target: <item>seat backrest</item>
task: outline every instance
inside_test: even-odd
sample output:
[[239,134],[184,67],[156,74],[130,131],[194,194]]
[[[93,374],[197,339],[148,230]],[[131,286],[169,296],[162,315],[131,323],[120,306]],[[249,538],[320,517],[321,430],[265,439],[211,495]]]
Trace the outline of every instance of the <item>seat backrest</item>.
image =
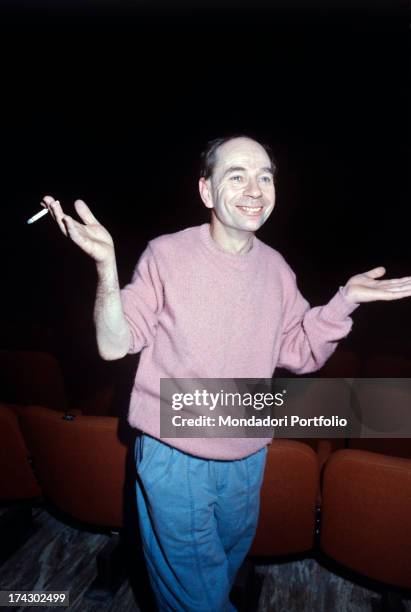
[[345,449],[334,452],[325,465],[322,488],[322,497],[321,546],[325,553],[338,562],[355,571],[374,579],[404,588],[411,588],[410,560],[411,556],[411,531],[410,527],[411,505],[411,460],[358,450]]
[[30,406],[21,412],[20,419],[27,445],[33,457],[34,468],[41,484],[44,495],[63,511],[80,520],[91,524],[117,528],[123,525],[123,495],[127,447],[118,438],[118,418],[108,417],[78,415],[68,421],[62,413],[38,406]]
[[0,403],[0,500],[5,501],[41,498],[41,491],[33,472],[29,460],[29,454],[21,431],[16,413],[11,405]]
[[307,444],[289,440],[274,439],[268,448],[266,464],[260,502],[260,513],[256,536],[250,551],[250,555],[272,556],[304,552],[312,548],[314,539],[316,499],[319,487],[319,466],[315,452]]

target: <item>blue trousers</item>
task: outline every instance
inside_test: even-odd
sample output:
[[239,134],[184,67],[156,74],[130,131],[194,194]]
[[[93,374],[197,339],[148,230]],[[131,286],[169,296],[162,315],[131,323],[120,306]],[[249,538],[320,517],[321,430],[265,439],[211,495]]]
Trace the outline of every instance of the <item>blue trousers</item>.
[[204,459],[184,453],[146,434],[137,435],[135,453],[137,474],[136,489],[141,539],[149,576],[159,610],[163,612],[230,612],[236,610],[229,599],[229,594],[238,571],[249,550],[255,534],[259,511],[260,490],[264,471],[267,447],[243,459],[227,461]]

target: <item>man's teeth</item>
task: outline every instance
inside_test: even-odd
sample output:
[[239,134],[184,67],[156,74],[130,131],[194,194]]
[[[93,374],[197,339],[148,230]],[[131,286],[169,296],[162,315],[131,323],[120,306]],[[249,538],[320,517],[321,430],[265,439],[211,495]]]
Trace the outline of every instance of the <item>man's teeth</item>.
[[247,212],[252,213],[257,213],[261,211],[262,209],[262,207],[252,207],[240,206],[239,208]]

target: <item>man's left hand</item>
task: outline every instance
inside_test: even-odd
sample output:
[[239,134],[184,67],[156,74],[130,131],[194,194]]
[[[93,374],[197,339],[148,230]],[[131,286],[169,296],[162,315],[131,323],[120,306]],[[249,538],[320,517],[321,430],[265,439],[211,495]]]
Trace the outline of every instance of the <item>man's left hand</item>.
[[386,271],[384,267],[381,266],[364,273],[351,277],[343,289],[346,300],[352,303],[370,302],[380,300],[388,301],[402,299],[400,298],[411,297],[411,276],[396,279],[376,280],[384,275]]

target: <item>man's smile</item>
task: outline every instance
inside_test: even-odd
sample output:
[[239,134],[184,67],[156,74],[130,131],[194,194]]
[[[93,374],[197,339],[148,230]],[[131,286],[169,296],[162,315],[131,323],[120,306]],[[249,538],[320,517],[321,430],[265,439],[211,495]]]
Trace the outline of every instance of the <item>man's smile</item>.
[[255,207],[247,206],[237,206],[238,209],[244,214],[248,216],[258,216],[262,211],[264,207],[262,206]]

